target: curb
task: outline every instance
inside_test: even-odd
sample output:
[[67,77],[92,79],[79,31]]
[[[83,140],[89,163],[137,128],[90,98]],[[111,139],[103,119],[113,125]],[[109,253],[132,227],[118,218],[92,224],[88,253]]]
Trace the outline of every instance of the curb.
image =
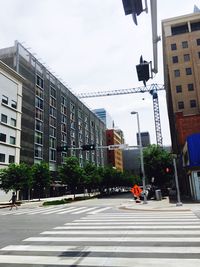
[[158,212],[179,212],[186,211],[190,211],[192,210],[188,208],[182,209],[173,209],[177,207],[171,208],[151,208],[147,209],[143,208],[138,208],[120,207],[119,209],[127,210],[132,211],[130,210],[139,212],[142,211],[140,212],[146,211],[155,212],[153,211]]

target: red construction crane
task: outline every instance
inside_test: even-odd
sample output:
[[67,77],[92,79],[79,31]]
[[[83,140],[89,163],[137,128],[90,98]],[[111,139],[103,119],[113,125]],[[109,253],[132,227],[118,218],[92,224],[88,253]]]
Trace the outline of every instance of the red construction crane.
[[84,93],[77,94],[78,97],[81,98],[88,98],[99,97],[110,96],[127,94],[138,93],[143,93],[147,92],[151,94],[152,95],[153,103],[154,116],[155,126],[156,137],[157,145],[162,146],[163,146],[162,139],[161,125],[160,118],[159,104],[158,99],[158,95],[157,91],[164,90],[165,90],[164,85],[152,84],[150,85],[145,86],[147,87],[140,87],[127,89],[123,89],[104,91],[100,91]]

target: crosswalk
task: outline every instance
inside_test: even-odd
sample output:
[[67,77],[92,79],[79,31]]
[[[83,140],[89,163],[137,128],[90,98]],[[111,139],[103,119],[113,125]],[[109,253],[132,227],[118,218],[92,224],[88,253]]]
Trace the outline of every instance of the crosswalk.
[[[89,207],[85,209],[86,213],[82,217],[75,220],[42,232],[35,236],[31,236],[25,239],[19,244],[13,244],[0,249],[0,264],[9,264],[9,266],[35,266],[39,265],[46,266],[67,266],[116,267],[120,266],[127,267],[156,267],[164,264],[168,267],[193,267],[200,266],[200,220],[192,211],[181,211],[173,212],[167,211],[163,212],[157,211],[136,211],[102,212],[90,213],[98,210],[87,210]],[[82,210],[76,210],[77,213]]]
[[111,207],[107,207],[95,206],[96,207],[74,206],[66,207],[66,205],[64,205],[57,207],[53,206],[49,207],[38,207],[31,209],[30,208],[16,209],[11,210],[9,209],[0,210],[0,216],[13,215],[11,216],[30,215],[40,215],[59,214],[80,214],[84,213],[91,214],[95,214],[103,212],[107,210],[111,209]]

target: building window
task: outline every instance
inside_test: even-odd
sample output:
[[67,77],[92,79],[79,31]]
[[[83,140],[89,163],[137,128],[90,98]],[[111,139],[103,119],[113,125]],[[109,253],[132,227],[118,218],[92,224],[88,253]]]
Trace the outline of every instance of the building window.
[[180,77],[180,70],[174,70],[174,76],[176,77]]
[[65,106],[67,105],[67,102],[65,97],[63,96],[61,96],[61,104]]
[[13,100],[11,102],[11,107],[15,109],[17,109],[17,102]]
[[6,142],[6,134],[0,133],[0,141],[2,142]]
[[174,63],[178,63],[178,56],[173,56],[172,59],[173,64]]
[[36,96],[35,102],[35,106],[38,108],[42,109],[43,111],[43,100],[37,97]]
[[182,25],[171,27],[172,35],[177,35],[189,32],[187,23]]
[[185,71],[186,71],[186,75],[192,75],[192,69],[190,68],[186,68]]
[[200,29],[200,22],[199,21],[197,22],[191,23],[191,31],[199,31]]
[[50,137],[49,141],[50,145],[50,148],[56,148],[56,140],[54,138]]
[[5,114],[1,114],[1,122],[6,123],[7,123],[7,116]]
[[15,161],[15,156],[11,155],[9,155],[9,163],[14,163]]
[[44,143],[43,142],[43,134],[39,132],[35,132],[35,143],[40,144]]
[[44,84],[43,79],[39,76],[37,74],[36,81],[37,86],[40,86],[38,87],[44,88]]
[[43,123],[40,121],[36,120],[35,123],[35,129],[38,131],[42,132],[43,130]]
[[41,97],[39,98],[43,99],[43,89],[42,89],[38,87],[36,87],[36,96]]
[[35,145],[35,157],[42,158],[43,154],[42,153],[42,147],[40,146]]
[[184,109],[184,102],[183,101],[179,101],[178,104],[178,109]]
[[4,164],[5,160],[5,154],[0,153],[0,162],[3,162]]
[[52,97],[50,97],[50,104],[51,106],[56,108],[56,100]]
[[188,86],[188,91],[194,91],[194,86],[192,82],[191,84],[186,85]]
[[56,109],[54,107],[50,106],[50,115],[54,117],[56,117]]
[[50,136],[55,137],[56,137],[56,129],[52,127],[51,128],[50,126],[49,131]]
[[43,111],[42,111],[37,108],[36,109],[36,118],[40,120],[43,120]]
[[177,46],[176,43],[172,43],[174,44],[171,44],[171,49],[172,51],[177,50]]
[[49,120],[49,124],[54,127],[56,127],[56,119],[52,117],[50,117]]
[[190,100],[190,106],[191,108],[195,108],[196,106],[196,100]]
[[56,151],[52,149],[50,149],[50,159],[51,161],[55,161],[56,159]]
[[200,44],[200,39],[196,39],[197,45],[198,47]]
[[67,142],[67,135],[65,133],[61,133],[61,138],[62,142],[66,142],[65,143]]
[[8,102],[8,97],[4,95],[2,95],[2,103],[6,104],[7,106]]
[[16,119],[12,118],[10,120],[10,125],[16,127]]
[[55,88],[51,87],[50,88],[50,95],[54,97],[55,99],[56,97],[56,92]]
[[188,48],[188,42],[187,41],[183,41],[182,44],[182,48]]
[[184,62],[186,62],[190,61],[190,54],[184,54]]
[[12,136],[10,136],[10,144],[15,145],[16,143],[16,138]]
[[198,52],[198,57],[200,60],[200,52]]
[[176,87],[176,91],[177,93],[181,93],[182,91],[182,86],[181,85],[177,85]]

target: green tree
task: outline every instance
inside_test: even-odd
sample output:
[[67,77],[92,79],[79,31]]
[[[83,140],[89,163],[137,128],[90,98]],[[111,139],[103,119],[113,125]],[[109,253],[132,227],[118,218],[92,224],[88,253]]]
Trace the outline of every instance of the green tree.
[[31,169],[33,180],[33,189],[38,193],[39,199],[40,201],[41,194],[44,189],[45,188],[49,188],[51,180],[51,177],[49,168],[48,164],[44,162],[39,162],[41,163],[34,164]]
[[88,190],[88,192],[90,192],[92,188],[93,189],[99,188],[101,180],[101,177],[99,173],[98,169],[95,165],[91,163],[87,163],[84,167],[84,185]]
[[7,192],[11,190],[18,191],[23,191],[31,187],[32,183],[32,178],[29,166],[23,163],[19,164],[9,164],[9,166],[7,168],[1,169],[0,176],[1,183],[0,184],[0,188]]
[[74,195],[74,199],[75,198],[76,190],[78,187],[84,183],[84,174],[83,169],[79,166],[79,162],[77,158],[75,157],[68,157],[65,162],[59,169],[59,174],[61,179],[63,183],[67,184],[71,191]]
[[[149,146],[143,150],[144,160],[145,172],[147,179],[148,177],[149,182],[153,176],[155,185],[157,185],[161,187],[169,186],[173,178],[173,166],[172,155],[167,151],[161,147],[156,145],[151,145]],[[167,167],[171,170],[170,173],[165,172]]]

